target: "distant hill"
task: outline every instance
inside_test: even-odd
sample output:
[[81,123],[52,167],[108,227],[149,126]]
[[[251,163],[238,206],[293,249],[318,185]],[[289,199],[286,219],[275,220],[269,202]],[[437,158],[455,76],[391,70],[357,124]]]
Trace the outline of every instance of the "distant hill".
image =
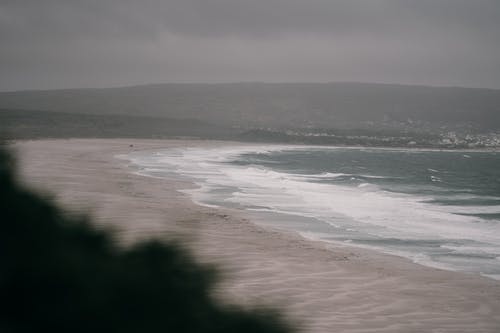
[[219,139],[226,139],[234,136],[234,130],[196,120],[130,116],[126,115],[93,115],[70,113],[27,110],[0,109],[0,139],[10,138],[17,139],[58,138],[83,138],[90,137],[113,138],[161,138],[184,137]]
[[0,109],[44,110],[62,112],[70,114],[118,115],[161,118],[192,119],[219,125],[244,127],[321,128],[362,127],[368,124],[387,124],[393,122],[423,122],[428,125],[453,124],[469,124],[486,129],[500,129],[500,90],[445,87],[434,87],[357,83],[236,83],[232,84],[163,84],[101,89],[79,89],[7,92],[0,93]]

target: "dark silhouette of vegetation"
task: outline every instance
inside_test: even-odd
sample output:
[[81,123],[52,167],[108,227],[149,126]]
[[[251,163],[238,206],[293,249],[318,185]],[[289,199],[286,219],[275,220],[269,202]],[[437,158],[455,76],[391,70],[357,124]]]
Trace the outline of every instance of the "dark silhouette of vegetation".
[[115,245],[110,234],[91,227],[87,219],[68,217],[56,205],[19,185],[15,180],[13,159],[4,149],[0,149],[0,187],[1,223],[0,238],[0,333],[31,332],[202,332],[290,332],[287,324],[273,311],[245,310],[239,307],[220,304],[210,295],[217,275],[213,268],[199,264],[179,245],[150,241],[124,249]]

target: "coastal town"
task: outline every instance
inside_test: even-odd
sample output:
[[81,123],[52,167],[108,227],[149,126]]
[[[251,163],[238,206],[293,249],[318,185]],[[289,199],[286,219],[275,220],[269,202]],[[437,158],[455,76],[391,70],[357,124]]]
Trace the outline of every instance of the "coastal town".
[[330,144],[364,146],[391,147],[439,148],[444,149],[496,149],[500,148],[500,132],[496,131],[486,132],[470,132],[462,130],[450,130],[441,132],[426,130],[428,131],[390,131],[385,129],[373,130],[364,130],[340,131],[333,129],[326,130],[310,129],[289,129],[259,128],[246,131],[245,136],[250,139],[255,138],[260,138],[260,140],[286,142],[314,144]]

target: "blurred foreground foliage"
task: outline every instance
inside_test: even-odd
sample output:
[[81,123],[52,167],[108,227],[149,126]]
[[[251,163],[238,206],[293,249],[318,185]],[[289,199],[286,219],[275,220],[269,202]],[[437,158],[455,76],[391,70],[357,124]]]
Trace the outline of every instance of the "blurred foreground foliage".
[[67,217],[56,205],[19,185],[14,178],[14,162],[6,149],[0,147],[0,329],[1,333],[34,332],[260,332],[291,332],[290,328],[276,312],[243,309],[239,307],[219,304],[211,295],[212,288],[217,279],[214,268],[198,264],[180,245],[149,241],[124,249],[116,247],[110,234],[92,228],[87,220]]

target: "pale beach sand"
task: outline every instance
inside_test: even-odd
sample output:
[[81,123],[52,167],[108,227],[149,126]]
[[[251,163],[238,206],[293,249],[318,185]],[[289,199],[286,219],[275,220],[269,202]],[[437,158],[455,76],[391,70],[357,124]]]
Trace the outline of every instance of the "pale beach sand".
[[113,227],[123,244],[150,237],[183,237],[202,261],[216,263],[222,270],[224,279],[217,290],[217,296],[241,304],[264,304],[280,308],[305,332],[500,332],[500,282],[479,276],[439,270],[418,265],[398,257],[380,254],[357,248],[335,246],[306,240],[296,235],[263,228],[252,223],[240,212],[214,209],[195,205],[188,197],[177,190],[194,186],[188,182],[177,179],[158,179],[136,175],[127,161],[114,157],[134,150],[199,145],[222,145],[226,143],[203,141],[171,141],[127,139],[113,140],[95,139],[75,140],[30,141],[13,143],[13,149],[17,151],[22,179],[31,186],[50,195],[72,212],[90,213],[99,226]]

